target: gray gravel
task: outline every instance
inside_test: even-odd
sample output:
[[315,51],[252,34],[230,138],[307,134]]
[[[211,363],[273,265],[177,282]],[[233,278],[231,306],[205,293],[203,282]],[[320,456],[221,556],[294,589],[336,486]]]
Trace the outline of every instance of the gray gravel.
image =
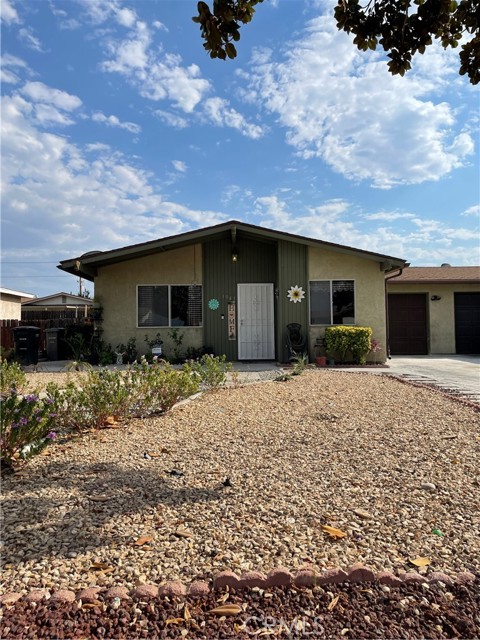
[[[480,456],[479,413],[428,389],[414,388],[385,376],[327,371],[308,371],[290,381],[238,386],[203,395],[165,415],[83,435],[64,444],[55,444],[18,474],[3,479],[2,501],[4,510],[1,591],[26,591],[36,587],[81,589],[92,584],[133,586],[139,583],[177,579],[188,580],[228,568],[240,573],[252,569],[267,571],[280,564],[293,569],[307,564],[320,569],[363,562],[375,569],[412,570],[414,557],[428,557],[431,564],[418,571],[478,571],[480,556],[479,480]],[[322,525],[337,527],[348,535],[337,540],[323,532]],[[433,491],[421,487],[426,483],[436,485]],[[142,536],[152,540],[136,545]],[[228,476],[232,487],[222,485]],[[184,475],[169,475],[175,469]]]

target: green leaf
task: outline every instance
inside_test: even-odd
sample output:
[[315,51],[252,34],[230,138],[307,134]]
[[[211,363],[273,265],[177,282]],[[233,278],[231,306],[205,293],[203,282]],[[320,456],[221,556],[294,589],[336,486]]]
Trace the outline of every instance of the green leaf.
[[237,52],[235,46],[232,44],[234,43],[227,43],[226,48],[225,46],[226,53],[230,59],[234,59],[237,55]]

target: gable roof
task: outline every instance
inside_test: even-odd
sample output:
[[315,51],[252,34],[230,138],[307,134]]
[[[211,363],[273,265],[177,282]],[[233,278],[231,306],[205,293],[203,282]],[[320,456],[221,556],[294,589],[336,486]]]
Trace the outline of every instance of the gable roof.
[[49,305],[48,301],[62,296],[66,297],[74,303],[77,303],[81,305],[93,305],[93,300],[85,297],[63,292],[57,292],[57,293],[42,297],[29,301],[22,303],[22,306],[37,306],[39,302],[41,306],[42,305]]
[[439,267],[406,267],[400,276],[389,279],[389,285],[412,283],[433,283],[437,284],[442,283],[446,284],[451,283],[480,283],[480,266],[455,266],[446,265]]
[[0,294],[3,294],[17,297],[22,298],[24,298],[33,299],[37,297],[33,294],[19,291],[8,289],[9,288],[0,287]]
[[76,258],[60,261],[58,268],[67,272],[93,281],[98,267],[109,265],[163,251],[193,244],[199,242],[230,236],[234,239],[238,231],[248,236],[270,240],[283,240],[321,248],[349,255],[353,255],[377,261],[383,265],[383,270],[387,271],[404,267],[406,263],[403,259],[315,239],[280,231],[270,229],[238,221],[233,220],[220,224],[168,237],[107,251],[92,251]]

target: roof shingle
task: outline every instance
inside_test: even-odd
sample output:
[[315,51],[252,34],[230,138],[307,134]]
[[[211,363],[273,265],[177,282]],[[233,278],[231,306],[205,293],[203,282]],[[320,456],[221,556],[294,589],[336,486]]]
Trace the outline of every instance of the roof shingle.
[[453,283],[480,282],[480,266],[442,266],[440,267],[408,267],[404,269],[402,274],[397,277],[389,279],[389,284],[420,283]]

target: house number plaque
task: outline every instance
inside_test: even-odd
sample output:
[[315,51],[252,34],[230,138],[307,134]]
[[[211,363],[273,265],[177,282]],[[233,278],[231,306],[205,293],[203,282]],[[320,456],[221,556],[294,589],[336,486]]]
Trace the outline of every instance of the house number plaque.
[[228,340],[236,340],[236,326],[235,307],[235,303],[228,303]]

